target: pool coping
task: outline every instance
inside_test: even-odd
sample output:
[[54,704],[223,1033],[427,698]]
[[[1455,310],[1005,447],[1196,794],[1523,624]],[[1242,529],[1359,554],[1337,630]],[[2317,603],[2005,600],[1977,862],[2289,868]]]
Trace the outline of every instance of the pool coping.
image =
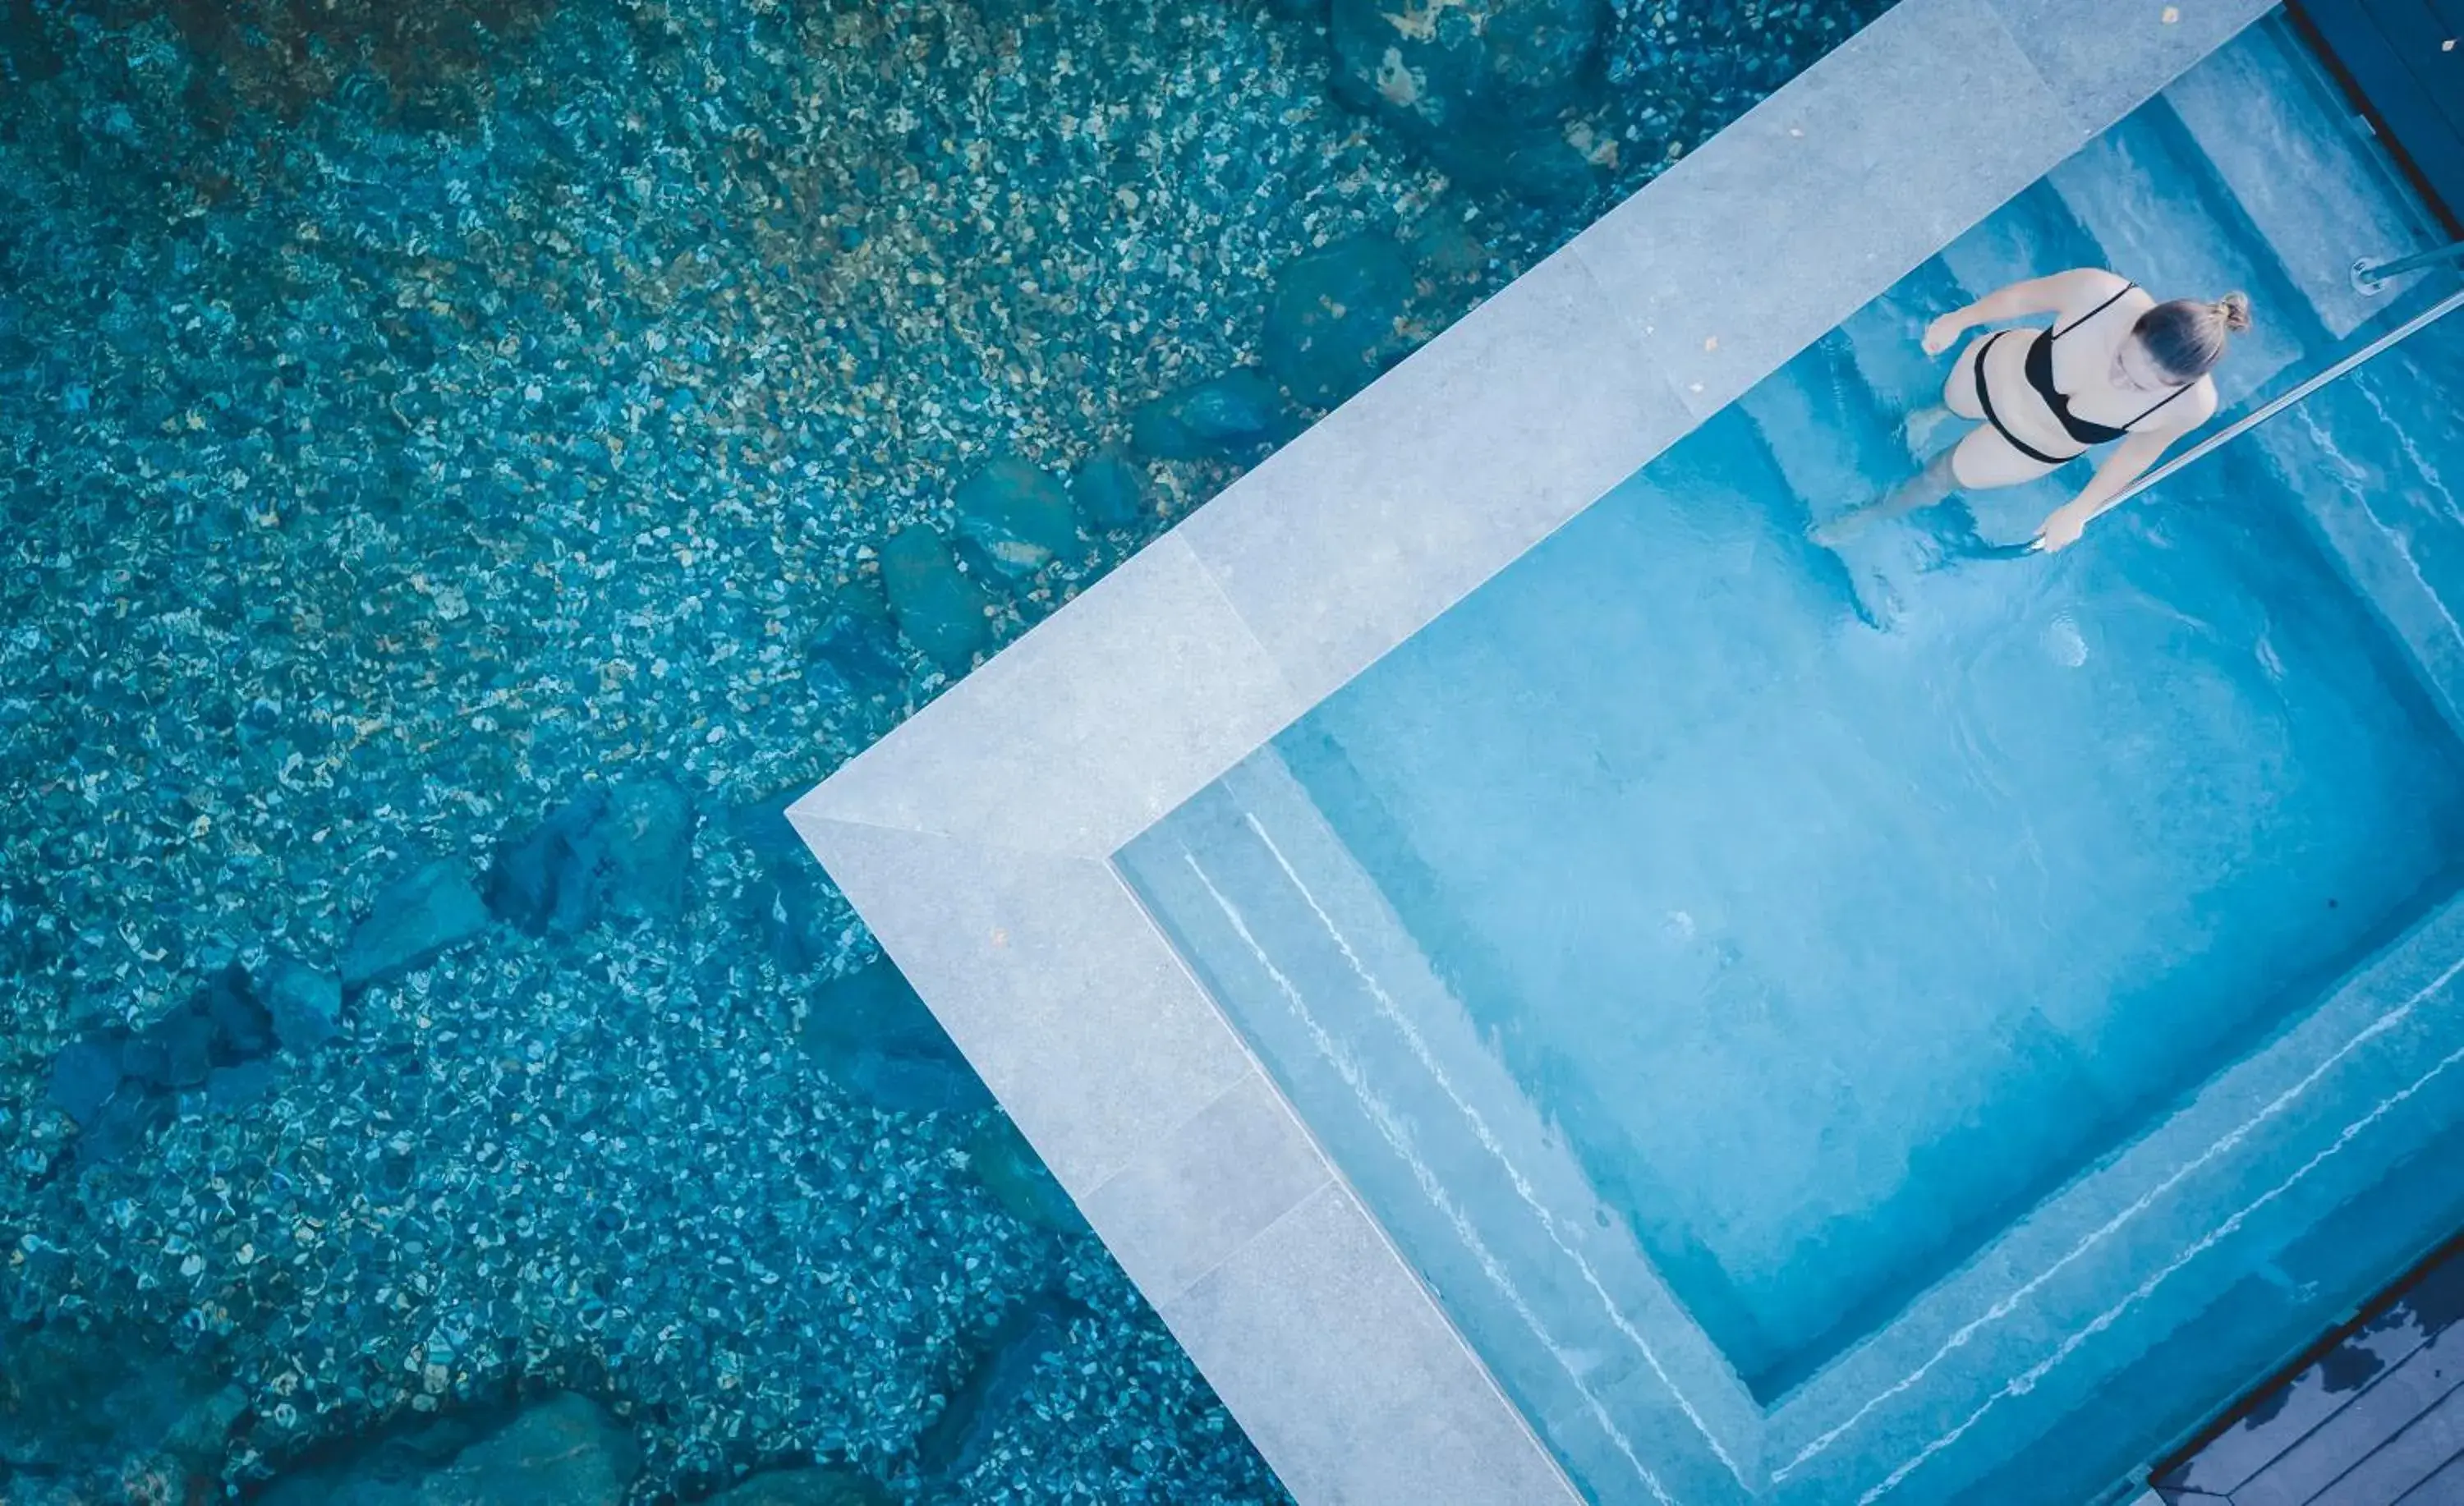
[[795,802],[790,819],[1300,1502],[1569,1502],[1580,1496],[1112,866],[1121,846],[1976,222],[2271,9],[2274,0],[1904,0]]

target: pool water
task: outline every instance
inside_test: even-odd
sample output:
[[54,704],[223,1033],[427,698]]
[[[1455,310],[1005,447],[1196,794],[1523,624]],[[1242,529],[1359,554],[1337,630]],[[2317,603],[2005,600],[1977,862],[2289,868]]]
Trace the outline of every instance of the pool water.
[[[2358,1209],[2455,1105],[2439,1045],[2415,1086],[2323,1065],[2279,1101],[2238,1084],[2344,1013],[2409,1032],[2447,996],[2437,965],[2464,846],[2464,744],[2393,603],[2357,586],[2321,450],[2365,494],[2444,495],[2464,456],[2444,387],[2464,330],[2435,329],[2410,354],[2302,410],[2303,437],[2229,447],[2106,519],[2060,557],[2005,556],[2081,477],[2076,473],[1815,544],[1809,529],[1879,495],[1943,440],[1900,425],[1941,382],[1914,343],[1926,317],[2031,272],[2092,262],[2207,291],[2249,287],[2267,321],[2222,383],[2229,405],[2276,392],[2392,317],[2348,307],[2299,245],[2260,237],[2196,73],[1625,483],[1124,850],[1119,863],[1482,1354],[1597,1500],[1872,1499],[2078,1500],[2113,1481],[2452,1226],[2453,1190],[2366,1218],[2339,1259],[2288,1255],[2335,1199]],[[2286,1150],[2208,1202],[2163,1211],[2182,1182],[2314,1110],[2344,1129],[2315,1161]],[[2209,67],[2313,99],[2290,33],[2262,27]],[[2404,559],[2443,557],[2457,524],[2436,505],[2343,530]],[[2299,1297],[2211,1327],[2249,1272],[2270,1271]],[[2255,1113],[2199,1154],[2183,1126],[2244,1099]],[[2024,1309],[2077,1277],[2076,1320]],[[2086,1447],[2062,1416],[2124,1414]],[[2138,1375],[2097,1412],[2095,1378]],[[2405,1140],[2360,1138],[2415,1110]],[[2040,1362],[2035,1336],[2083,1323]],[[2122,1246],[2106,1287],[2079,1274]],[[1899,1434],[1870,1419],[1915,1408]]]
[[2464,775],[2454,739],[2281,502],[2219,467],[2206,490],[2107,524],[2094,548],[2052,566],[1978,563],[1932,577],[1925,628],[1876,634],[1852,617],[1837,566],[1803,541],[1804,517],[1733,414],[1588,512],[1529,559],[1279,740],[1277,751],[1351,848],[1426,877],[1396,898],[1398,912],[1685,1301],[1765,1400],[1783,1392],[2180,1091],[2201,1080],[2442,892],[2464,832]]

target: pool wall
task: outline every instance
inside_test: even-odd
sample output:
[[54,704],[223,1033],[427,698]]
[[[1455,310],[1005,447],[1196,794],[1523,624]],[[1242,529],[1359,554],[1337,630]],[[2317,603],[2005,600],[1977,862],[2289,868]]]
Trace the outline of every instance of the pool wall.
[[1537,1502],[1576,1498],[1564,1473],[1425,1291],[1113,867],[1118,849],[1614,486],[2271,8],[2257,0],[1906,0],[983,666],[795,805],[796,826],[1301,1502]]

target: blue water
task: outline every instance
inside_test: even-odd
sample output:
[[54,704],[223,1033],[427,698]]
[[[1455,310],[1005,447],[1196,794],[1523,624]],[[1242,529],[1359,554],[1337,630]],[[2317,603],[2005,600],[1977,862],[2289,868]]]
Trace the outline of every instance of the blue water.
[[[1897,425],[1941,380],[1914,345],[1924,318],[2026,272],[2146,256],[2193,292],[2248,286],[2269,321],[2224,385],[2229,404],[2273,392],[2383,323],[2340,330],[2306,266],[2277,266],[2177,117],[2160,103],[2015,202],[1369,670],[1123,854],[1123,865],[1507,1385],[1601,1500],[1653,1499],[1664,1477],[1636,1368],[1671,1349],[1645,1317],[1661,1286],[1714,1353],[1677,1358],[1769,1416],[2037,1208],[2279,1033],[2453,893],[2464,839],[2464,750],[2412,653],[2320,530],[2347,489],[2442,497],[2370,535],[2405,560],[2448,549],[2464,450],[2448,390],[2464,329],[2448,330],[2302,413],[2305,436],[2229,448],[2112,516],[2061,557],[2008,557],[2079,473],[1870,530],[1834,553],[1808,541],[1808,526],[1874,498],[1925,453]],[[2321,1305],[2364,1295],[2310,1287],[2295,1301],[2240,1307],[2229,1358],[2184,1389],[2182,1362],[2151,1359],[2206,1300],[2143,1321],[2124,1402],[2141,1415],[2029,1476],[2046,1491],[2099,1488],[2308,1333]],[[2326,1286],[2383,1277],[2453,1211],[2433,1197],[2376,1215]],[[2244,1266],[2197,1274],[2211,1297],[2299,1242],[2317,1210],[2276,1199]],[[2386,1085],[2330,1080],[2321,1112],[2365,1112]],[[1969,1499],[1923,1475],[1912,1498]]]
[[1972,566],[1930,578],[1925,627],[1878,635],[1843,611],[1837,569],[1815,550],[1741,415],[1720,419],[1280,740],[1281,753],[1372,872],[1404,871],[1397,908],[1713,1338],[1761,1396],[1776,1395],[2294,1005],[2444,887],[2464,822],[2456,747],[2354,599],[2277,504],[2234,488],[2233,467],[2101,530],[2095,548],[2046,565]]

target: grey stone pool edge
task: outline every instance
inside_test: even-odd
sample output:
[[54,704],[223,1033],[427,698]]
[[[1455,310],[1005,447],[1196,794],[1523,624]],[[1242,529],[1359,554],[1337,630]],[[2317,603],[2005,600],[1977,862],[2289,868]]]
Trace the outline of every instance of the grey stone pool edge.
[[2265,11],[2262,0],[1906,0],[839,771],[790,810],[799,830],[1300,1502],[1534,1502],[1578,1498],[1554,1459],[1469,1349],[1111,865],[1116,849]]

